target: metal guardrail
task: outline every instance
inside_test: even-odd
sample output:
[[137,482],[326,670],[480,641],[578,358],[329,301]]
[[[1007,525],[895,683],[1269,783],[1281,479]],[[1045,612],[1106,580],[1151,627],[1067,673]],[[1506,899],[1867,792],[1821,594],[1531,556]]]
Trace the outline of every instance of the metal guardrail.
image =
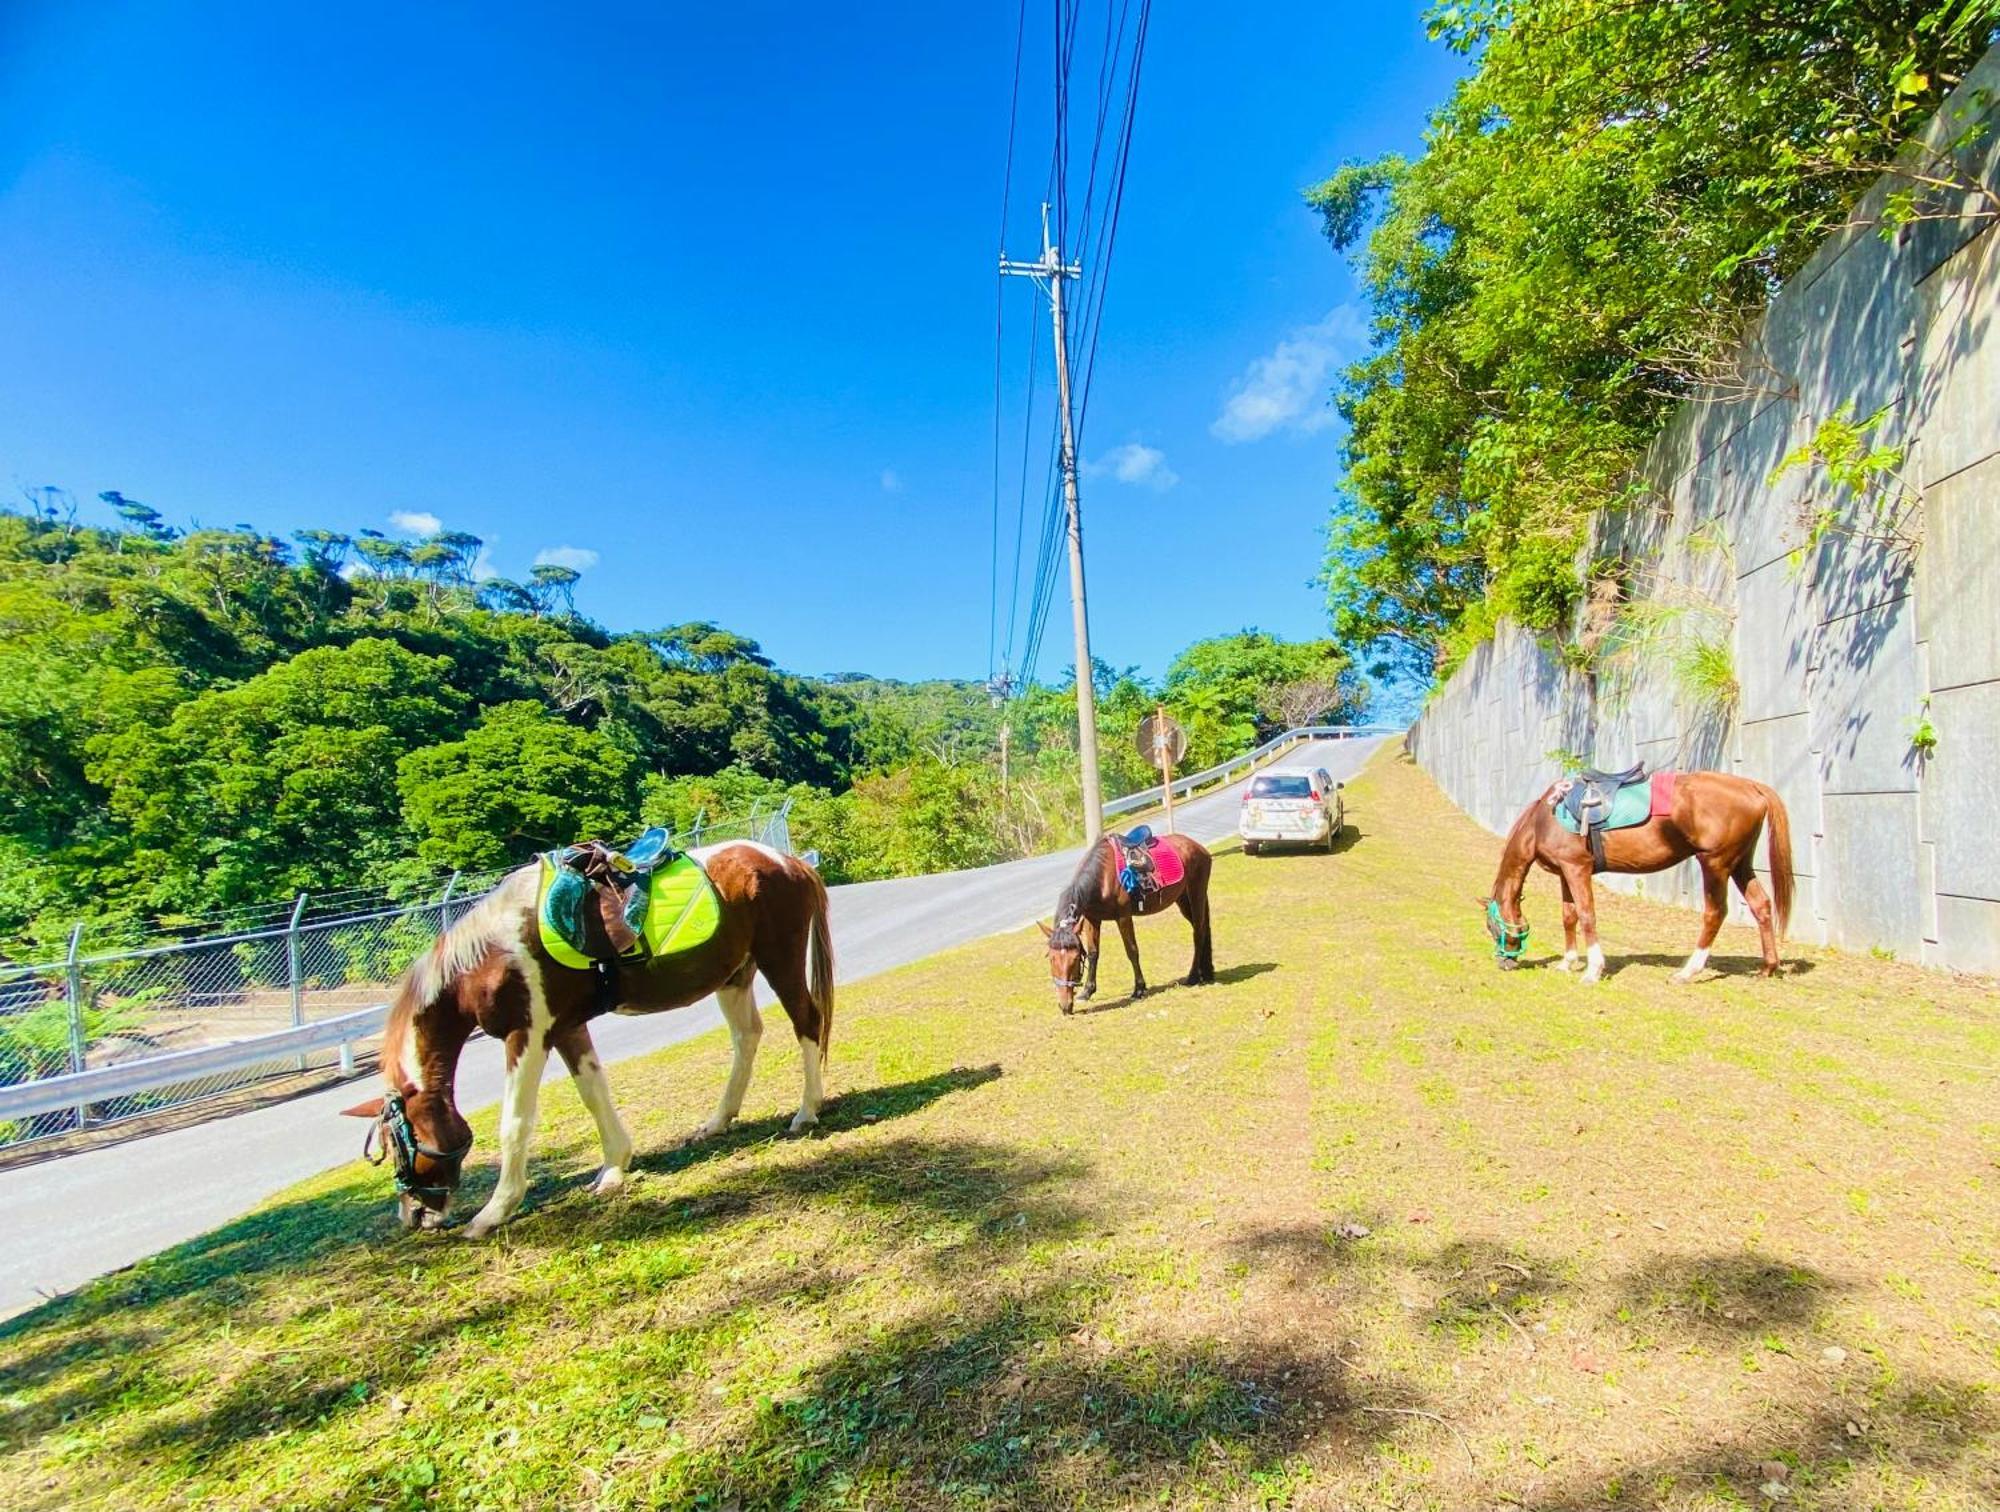
[[[34,965],[0,967],[0,1147],[65,1134],[196,1101],[280,1074],[335,1067],[351,1075],[357,1043],[374,1038],[385,1019],[390,986],[410,961],[501,878],[504,872],[472,879],[455,877],[431,900],[323,918],[309,917],[305,895],[291,904],[285,924],[141,948],[85,954],[81,924],[72,931],[64,959]],[[775,807],[756,806],[747,818],[710,823],[701,815],[677,843],[687,848],[745,838],[790,851],[789,800]]]
[[[1172,785],[1176,801],[1202,788],[1231,780],[1235,775],[1249,771],[1271,756],[1305,741],[1382,736],[1404,733],[1401,726],[1364,725],[1360,726],[1309,726],[1292,728],[1240,756],[1202,771],[1175,779]],[[1162,783],[1141,791],[1112,800],[1104,805],[1103,814],[1108,817],[1144,809],[1164,802],[1166,784]]]
[[342,1072],[353,1074],[353,1044],[378,1034],[387,1016],[388,1003],[380,1004],[294,1029],[0,1087],[0,1121],[28,1120],[46,1114],[128,1098],[174,1086],[200,1083],[214,1075],[268,1065],[272,1072],[289,1071],[298,1056],[332,1049],[340,1051]]

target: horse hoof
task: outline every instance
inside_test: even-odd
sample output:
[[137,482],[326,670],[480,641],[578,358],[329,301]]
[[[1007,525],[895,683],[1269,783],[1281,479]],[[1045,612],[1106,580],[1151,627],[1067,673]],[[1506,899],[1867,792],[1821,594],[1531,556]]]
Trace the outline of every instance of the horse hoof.
[[612,1196],[622,1191],[627,1183],[626,1171],[617,1168],[605,1167],[599,1174],[588,1190],[591,1195],[600,1196]]
[[796,1115],[789,1125],[789,1133],[794,1136],[799,1136],[811,1130],[817,1126],[819,1121],[817,1115],[809,1115],[802,1111]]
[[1601,972],[1588,970],[1579,978],[1582,985],[1593,986],[1599,983],[1601,979]]

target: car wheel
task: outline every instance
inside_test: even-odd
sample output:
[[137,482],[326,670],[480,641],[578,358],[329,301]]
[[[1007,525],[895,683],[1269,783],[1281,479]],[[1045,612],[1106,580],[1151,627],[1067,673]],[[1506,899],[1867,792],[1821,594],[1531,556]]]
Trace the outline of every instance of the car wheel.
[[1261,842],[1247,839],[1244,844],[1245,853],[1250,856],[1256,856],[1261,854],[1262,846]]

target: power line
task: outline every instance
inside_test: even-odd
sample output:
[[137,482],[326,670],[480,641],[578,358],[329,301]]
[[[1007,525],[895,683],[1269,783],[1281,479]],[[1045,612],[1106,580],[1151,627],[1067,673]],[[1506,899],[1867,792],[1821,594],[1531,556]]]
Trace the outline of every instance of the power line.
[[[996,271],[996,327],[994,355],[994,405],[991,544],[992,562],[989,578],[989,634],[988,681],[993,679],[995,668],[995,642],[997,637],[1000,536],[1001,440],[1002,435],[1005,277]],[[1027,0],[1019,0],[1006,156],[998,238],[999,249],[1004,254],[1018,124],[1021,72],[1025,41]],[[1010,590],[1010,605],[1018,592],[1018,547],[1017,543],[1015,581]],[[1011,650],[1012,612],[1010,607],[1009,642]]]

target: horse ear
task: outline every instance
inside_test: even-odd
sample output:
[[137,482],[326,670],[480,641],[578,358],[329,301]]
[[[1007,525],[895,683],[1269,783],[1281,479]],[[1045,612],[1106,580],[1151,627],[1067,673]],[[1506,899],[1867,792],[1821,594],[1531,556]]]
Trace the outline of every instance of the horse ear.
[[372,1119],[379,1118],[384,1108],[384,1100],[379,1097],[340,1111],[342,1116]]
[[1478,896],[1475,900],[1476,906],[1483,908],[1489,905],[1494,900],[1488,896]]
[[1052,928],[1048,925],[1037,919],[1036,924],[1046,938],[1052,938],[1053,934]]

